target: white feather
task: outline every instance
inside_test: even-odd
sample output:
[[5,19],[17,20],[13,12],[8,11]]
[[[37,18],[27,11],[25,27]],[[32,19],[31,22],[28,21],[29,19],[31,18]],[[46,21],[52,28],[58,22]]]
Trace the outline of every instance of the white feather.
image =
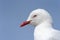
[[[30,15],[27,20],[27,21],[32,20],[30,24],[34,25],[35,26],[34,33],[34,40],[60,40],[60,31],[53,29],[52,24],[53,23],[52,18],[49,13],[50,12],[45,11],[47,10],[41,9],[35,9],[37,10],[33,10],[30,14]],[[33,18],[34,15],[37,15],[37,17]]]

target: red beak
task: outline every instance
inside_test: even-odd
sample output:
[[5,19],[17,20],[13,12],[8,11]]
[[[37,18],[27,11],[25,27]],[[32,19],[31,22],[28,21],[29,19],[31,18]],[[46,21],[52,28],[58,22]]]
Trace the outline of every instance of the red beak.
[[30,23],[30,21],[27,21],[23,22],[20,26],[22,27]]

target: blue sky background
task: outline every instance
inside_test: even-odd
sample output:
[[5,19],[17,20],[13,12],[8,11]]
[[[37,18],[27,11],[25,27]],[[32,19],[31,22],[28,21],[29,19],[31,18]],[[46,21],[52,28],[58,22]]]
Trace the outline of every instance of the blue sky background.
[[30,25],[28,25],[24,27],[23,28],[19,27],[20,23],[26,20],[28,16],[31,11],[38,8],[42,8],[48,10],[52,16],[53,17],[54,25],[53,25],[55,29],[56,29],[60,30],[60,0],[0,0],[0,40],[33,40],[34,39],[33,36],[34,27]]

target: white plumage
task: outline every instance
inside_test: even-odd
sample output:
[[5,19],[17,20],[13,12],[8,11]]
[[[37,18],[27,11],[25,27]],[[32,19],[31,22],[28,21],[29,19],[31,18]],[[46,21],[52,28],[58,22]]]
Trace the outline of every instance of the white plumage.
[[[53,29],[52,25],[53,23],[52,18],[49,13],[50,12],[45,11],[47,10],[41,9],[35,9],[37,10],[33,10],[30,14],[27,20],[27,21],[31,21],[29,23],[35,26],[34,33],[34,40],[60,40],[60,31]],[[35,16],[34,17],[34,15],[35,15]]]

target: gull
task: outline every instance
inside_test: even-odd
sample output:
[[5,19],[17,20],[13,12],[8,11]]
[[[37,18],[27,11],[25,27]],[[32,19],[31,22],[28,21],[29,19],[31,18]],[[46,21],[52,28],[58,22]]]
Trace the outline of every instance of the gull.
[[22,22],[20,26],[23,27],[28,24],[30,24],[34,26],[35,27],[34,32],[34,40],[60,40],[60,31],[53,28],[53,21],[51,16],[49,12],[44,9],[36,9],[32,11],[29,16],[27,20],[23,22]]

